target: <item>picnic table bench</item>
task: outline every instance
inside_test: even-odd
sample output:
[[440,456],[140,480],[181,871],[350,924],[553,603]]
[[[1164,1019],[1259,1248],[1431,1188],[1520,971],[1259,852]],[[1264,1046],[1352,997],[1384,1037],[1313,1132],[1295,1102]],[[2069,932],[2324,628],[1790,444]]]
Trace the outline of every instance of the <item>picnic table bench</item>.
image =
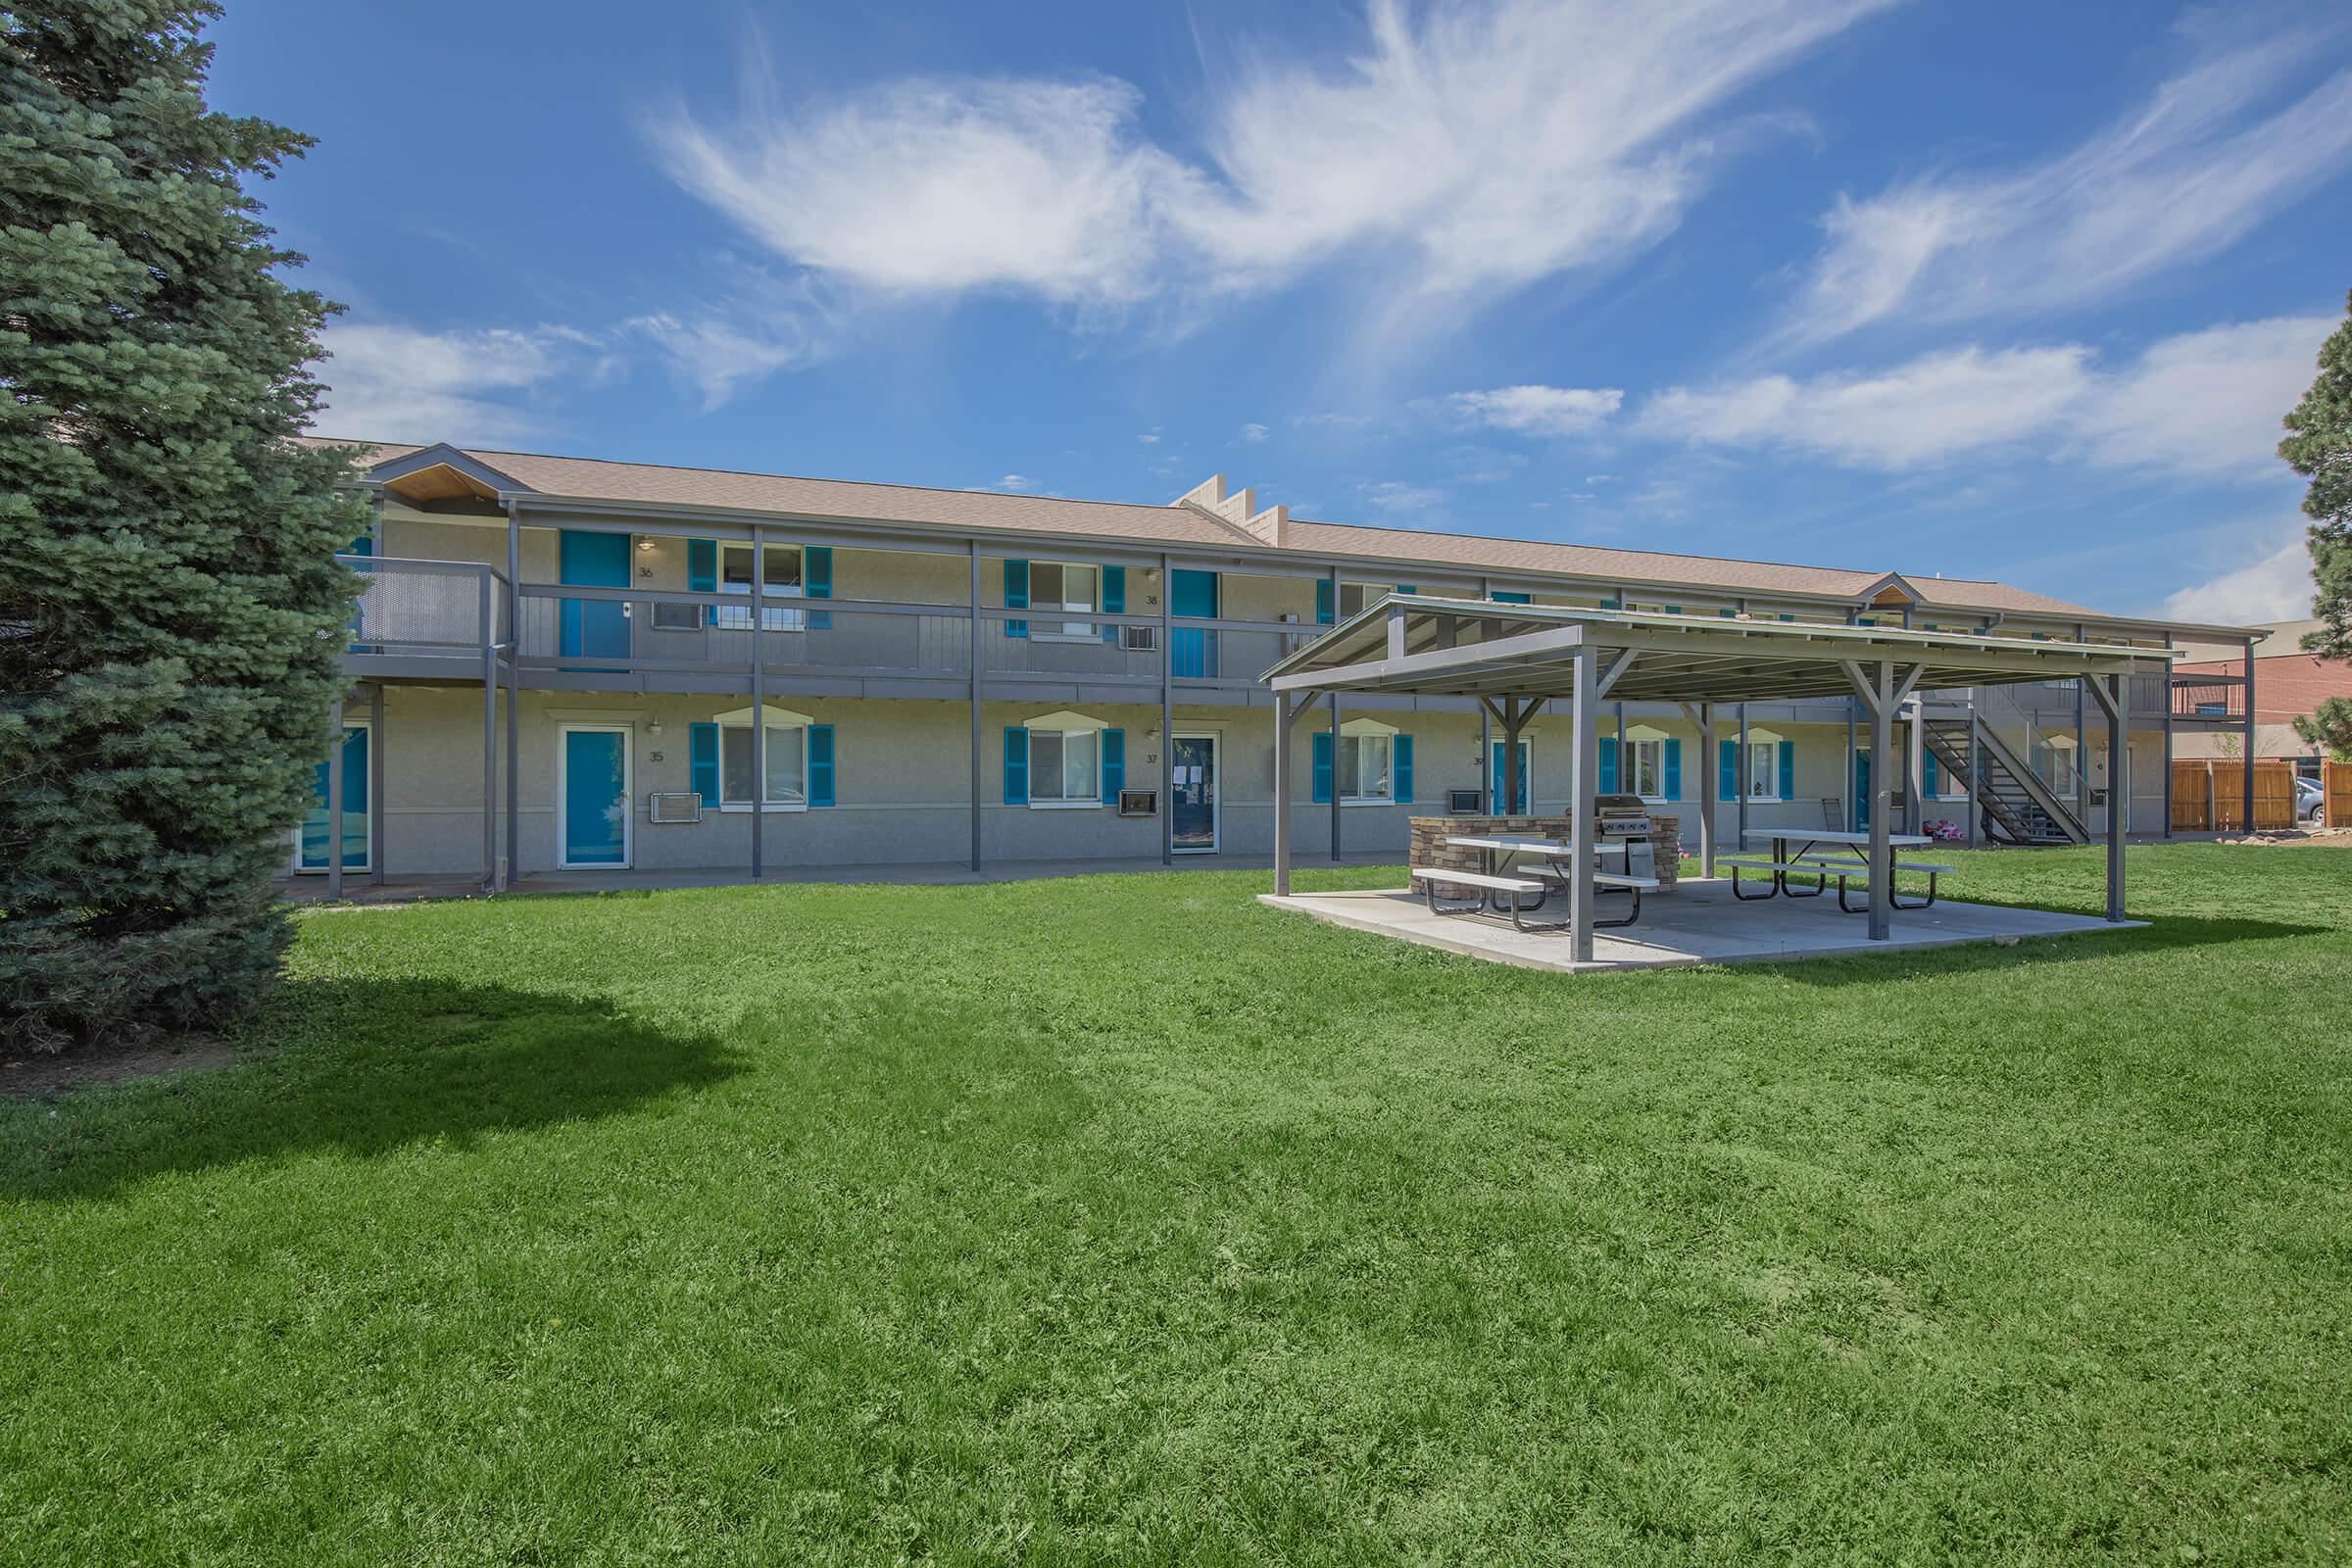
[[[1479,849],[1485,868],[1479,871],[1434,866],[1411,866],[1410,879],[1421,886],[1432,913],[1474,913],[1491,906],[1499,913],[1508,913],[1517,929],[1530,932],[1567,929],[1570,921],[1530,923],[1525,916],[1543,907],[1553,888],[1566,885],[1572,873],[1562,864],[1576,856],[1578,846],[1570,842],[1507,836],[1456,835],[1446,840],[1449,847]],[[1595,928],[1628,926],[1639,919],[1642,894],[1661,886],[1657,878],[1594,871],[1592,880],[1596,893],[1629,893],[1632,906],[1624,919],[1592,922]],[[1442,906],[1438,889],[1441,883],[1482,889],[1480,899],[1469,905]],[[1511,858],[1523,855],[1542,857],[1544,868],[1514,873],[1503,869]],[[1629,847],[1621,840],[1593,845],[1597,854],[1626,855]]]

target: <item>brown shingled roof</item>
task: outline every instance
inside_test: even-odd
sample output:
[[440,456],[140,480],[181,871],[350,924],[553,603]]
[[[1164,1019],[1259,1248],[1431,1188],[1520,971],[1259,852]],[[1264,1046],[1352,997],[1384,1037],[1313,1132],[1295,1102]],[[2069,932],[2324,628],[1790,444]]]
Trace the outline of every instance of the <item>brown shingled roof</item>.
[[[601,502],[797,514],[997,532],[1026,532],[1214,549],[1265,549],[1264,541],[1198,507],[1090,501],[674,466],[478,449],[460,450],[544,495]],[[1885,570],[1859,570],[1292,519],[1283,548],[1316,556],[1419,563],[1465,571],[1577,576],[1600,582],[1662,583],[1723,593],[1854,598],[1886,576]],[[2099,620],[2100,612],[1996,582],[1910,576],[1928,607]],[[424,450],[415,445],[337,442],[362,447],[370,466]]]

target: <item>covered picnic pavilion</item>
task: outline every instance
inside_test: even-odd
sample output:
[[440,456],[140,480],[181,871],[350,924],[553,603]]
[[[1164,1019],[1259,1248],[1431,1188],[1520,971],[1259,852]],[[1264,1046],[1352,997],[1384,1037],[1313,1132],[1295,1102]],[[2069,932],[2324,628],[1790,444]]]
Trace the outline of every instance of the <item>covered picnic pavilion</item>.
[[[1625,961],[1707,961],[1710,957],[1868,951],[1866,944],[1923,945],[2098,928],[2099,922],[2054,914],[1955,906],[1903,919],[1920,934],[1913,944],[1897,939],[1891,798],[1901,771],[1891,746],[1897,712],[1913,692],[2080,679],[2108,720],[2111,799],[2129,800],[2128,676],[2166,670],[2174,655],[2163,648],[2049,641],[1984,633],[1745,619],[1391,594],[1276,663],[1261,679],[1275,698],[1275,893],[1267,902],[1418,941],[1439,922],[1416,914],[1409,892],[1379,906],[1360,895],[1292,895],[1293,730],[1318,702],[1338,710],[1348,695],[1471,698],[1482,704],[1510,757],[1525,726],[1544,709],[1570,721],[1573,857],[1566,866],[1567,926],[1555,936],[1470,941],[1442,936],[1428,944],[1519,962],[1518,953],[1559,953],[1540,966],[1579,969],[1614,966],[1595,959],[1594,894],[1598,717],[1604,702],[1678,705],[1699,728],[1702,755],[1714,755],[1717,709],[1738,703],[1854,697],[1866,716],[1872,799],[1864,856],[1869,899],[1864,943],[1854,943],[1856,917],[1807,910],[1803,927],[1819,934],[1743,949],[1738,940],[1709,944],[1691,927],[1702,920],[1735,932],[1735,923],[1794,916],[1703,892],[1718,875],[1717,825],[1711,808],[1698,812],[1700,878],[1660,903],[1686,905],[1662,923],[1691,933],[1683,950]],[[2124,811],[2109,811],[2106,829],[2106,922],[2125,922]],[[1522,814],[1517,769],[1505,767],[1501,815]],[[1641,933],[1609,932],[1609,947],[1620,950]],[[2038,916],[2038,922],[1996,919],[2008,913]]]

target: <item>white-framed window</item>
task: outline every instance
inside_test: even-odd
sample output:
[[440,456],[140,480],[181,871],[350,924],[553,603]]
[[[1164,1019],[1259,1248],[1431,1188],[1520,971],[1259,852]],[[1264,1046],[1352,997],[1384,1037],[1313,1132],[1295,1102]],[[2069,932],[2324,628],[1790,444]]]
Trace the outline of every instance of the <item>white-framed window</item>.
[[[1032,561],[1029,569],[1029,608],[1038,611],[1094,613],[1101,610],[1101,568],[1091,564]],[[1048,639],[1096,640],[1102,634],[1099,625],[1090,621],[1055,621],[1032,620],[1030,636]]]
[[1779,748],[1781,743],[1776,740],[1752,740],[1747,748],[1747,765],[1745,775],[1745,792],[1750,800],[1782,800],[1779,761]]
[[1054,729],[1029,727],[1029,786],[1031,806],[1100,805],[1100,735],[1097,729]]
[[[805,715],[769,710],[765,727],[763,806],[768,809],[805,809],[808,804],[808,721]],[[753,808],[754,784],[752,732],[748,710],[740,715],[723,715],[718,722],[721,809],[748,811]]]
[[[764,571],[763,593],[766,597],[793,599],[804,597],[803,559],[799,546],[765,544],[760,553]],[[749,543],[721,543],[718,548],[718,592],[747,596],[752,592],[754,549]],[[761,628],[768,631],[798,631],[807,629],[806,611],[762,605]],[[722,629],[749,630],[752,623],[750,607],[721,604],[715,608],[712,624]]]
[[1338,790],[1344,804],[1390,804],[1395,798],[1393,767],[1393,736],[1379,733],[1341,734],[1337,755]]
[[1664,741],[1656,739],[1630,739],[1626,740],[1621,786],[1627,792],[1654,801],[1665,801]]

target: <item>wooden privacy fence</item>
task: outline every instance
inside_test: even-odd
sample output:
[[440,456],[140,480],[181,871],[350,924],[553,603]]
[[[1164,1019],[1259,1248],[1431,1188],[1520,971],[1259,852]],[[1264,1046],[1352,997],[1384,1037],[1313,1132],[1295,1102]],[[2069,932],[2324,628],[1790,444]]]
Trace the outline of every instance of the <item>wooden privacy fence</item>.
[[[2244,831],[2243,762],[2232,760],[2176,760],[2173,765],[2173,797],[2172,827],[2177,831]],[[2285,829],[2294,825],[2293,766],[2283,760],[2257,760],[2254,764],[2254,822],[2257,830]],[[2348,814],[2352,814],[2352,774],[2343,782]]]
[[2322,762],[2322,780],[2324,791],[2322,821],[2329,827],[2352,827],[2352,761],[2329,760]]

